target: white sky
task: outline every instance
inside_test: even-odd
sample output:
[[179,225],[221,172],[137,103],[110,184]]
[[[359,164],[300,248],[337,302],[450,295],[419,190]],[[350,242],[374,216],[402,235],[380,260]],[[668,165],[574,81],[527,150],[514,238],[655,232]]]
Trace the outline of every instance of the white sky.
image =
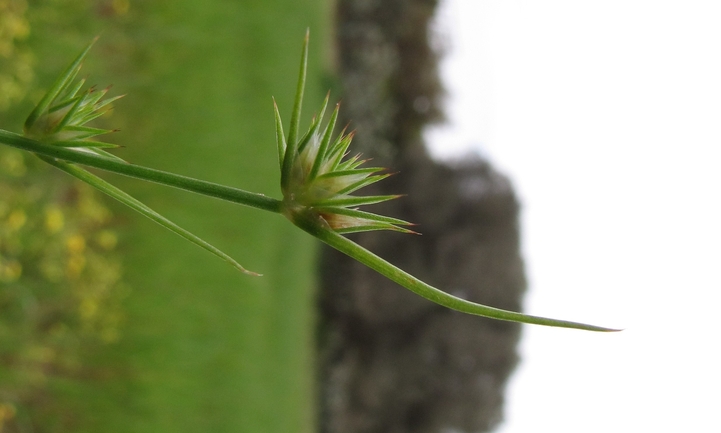
[[601,334],[526,326],[521,349],[522,363],[510,383],[502,433],[687,432],[721,431],[721,356],[717,307],[721,301],[721,166],[721,1],[444,0],[437,27],[449,52],[441,73],[451,93],[446,103],[451,125],[427,132],[437,156],[470,146],[478,148],[514,181],[523,206],[523,248],[530,284],[525,311],[542,315],[626,328],[621,334]]

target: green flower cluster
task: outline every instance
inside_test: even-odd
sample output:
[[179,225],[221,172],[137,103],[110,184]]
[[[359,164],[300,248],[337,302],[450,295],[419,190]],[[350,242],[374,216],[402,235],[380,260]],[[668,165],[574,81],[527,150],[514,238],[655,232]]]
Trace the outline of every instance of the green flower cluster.
[[[77,165],[84,165],[174,187],[284,215],[295,225],[325,243],[419,295],[440,305],[465,313],[507,321],[610,333],[615,329],[525,314],[475,303],[452,295],[428,284],[400,269],[347,238],[342,234],[372,230],[391,230],[409,233],[410,223],[394,218],[358,210],[359,206],[378,203],[399,197],[395,195],[377,196],[354,196],[359,189],[386,178],[379,168],[363,168],[360,157],[345,158],[353,135],[342,132],[333,140],[333,131],[337,117],[337,107],[324,129],[320,127],[327,104],[327,100],[305,134],[299,134],[300,115],[305,84],[308,53],[308,34],[306,34],[295,101],[286,138],[279,113],[275,108],[276,138],[281,176],[282,201],[277,199],[231,187],[128,163],[102,149],[110,145],[86,139],[111,131],[87,127],[83,125],[100,115],[107,103],[100,101],[105,93],[79,92],[84,83],[72,84],[91,43],[60,76],[25,121],[24,136],[0,129],[0,142],[36,154],[40,159],[109,195],[150,219],[232,264],[244,273],[252,274],[226,254],[160,215],[123,191]],[[17,273],[16,267],[8,271]]]
[[389,174],[378,174],[385,169],[377,167],[361,167],[366,161],[358,154],[348,158],[348,152],[354,133],[345,134],[345,129],[333,139],[333,134],[339,111],[338,103],[324,129],[321,125],[329,100],[327,95],[319,112],[313,119],[306,133],[299,137],[299,126],[306,76],[309,34],[307,32],[304,42],[297,90],[287,138],[284,133],[280,114],[277,105],[274,106],[275,114],[276,138],[281,175],[281,188],[283,195],[282,213],[293,223],[301,226],[308,222],[339,234],[378,230],[388,230],[410,233],[415,233],[405,227],[413,224],[399,219],[359,210],[359,206],[375,204],[398,198],[400,195],[368,196],[351,195],[365,187],[386,178]]
[[319,114],[313,121],[308,131],[298,142],[294,150],[286,144],[277,107],[275,107],[277,136],[281,169],[283,169],[286,159],[293,159],[287,166],[288,174],[286,182],[281,184],[284,197],[284,214],[295,223],[298,213],[312,214],[325,227],[342,234],[364,231],[381,230],[390,230],[413,234],[412,230],[402,227],[412,225],[403,220],[358,210],[358,206],[374,204],[401,197],[397,195],[375,196],[361,196],[351,195],[362,188],[386,178],[390,174],[377,174],[385,169],[377,167],[360,167],[365,162],[359,154],[345,159],[354,133],[341,132],[333,141],[331,139],[338,114],[338,104],[325,128],[321,131],[320,126],[328,101],[327,96]]
[[122,95],[102,100],[108,91],[109,87],[99,91],[92,87],[84,89],[85,79],[74,81],[81,68],[82,61],[93,44],[89,44],[70,66],[65,74],[61,76],[29,115],[24,126],[24,132],[27,137],[57,146],[92,149],[91,151],[102,156],[112,157],[112,155],[99,149],[118,147],[115,145],[90,139],[114,131],[112,130],[90,127],[85,124],[105,114],[115,100],[120,99]]

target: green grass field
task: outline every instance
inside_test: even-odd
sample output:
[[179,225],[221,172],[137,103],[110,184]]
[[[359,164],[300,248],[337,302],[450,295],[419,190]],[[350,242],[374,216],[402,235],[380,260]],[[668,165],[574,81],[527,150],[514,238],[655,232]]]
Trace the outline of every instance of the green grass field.
[[[81,380],[55,384],[55,392],[81,413],[73,432],[195,432],[309,432],[315,429],[313,350],[315,243],[280,216],[116,176],[102,175],[154,209],[230,254],[246,267],[266,275],[257,279],[244,275],[187,241],[118,205],[112,207],[120,216],[126,280],[131,289],[124,305],[127,317],[119,343],[99,352],[91,360],[96,375]],[[36,56],[41,82],[47,83],[95,34],[103,32],[81,74],[90,74],[89,83],[114,84],[113,94],[127,93],[107,123],[122,130],[108,140],[126,146],[115,153],[131,162],[279,196],[271,96],[275,96],[286,119],[290,112],[302,39],[307,26],[312,31],[309,85],[305,115],[309,116],[321,100],[329,71],[330,1],[204,1],[176,0],[145,3],[130,1],[128,12],[100,9],[124,2],[69,2],[64,12],[33,14],[32,5],[28,14],[33,30],[31,42]]]

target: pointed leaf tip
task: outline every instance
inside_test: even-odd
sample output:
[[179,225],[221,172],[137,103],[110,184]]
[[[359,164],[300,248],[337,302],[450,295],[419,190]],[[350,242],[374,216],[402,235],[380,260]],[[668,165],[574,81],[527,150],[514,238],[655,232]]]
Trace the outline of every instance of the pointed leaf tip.
[[195,235],[179,226],[161,215],[120,189],[98,177],[84,169],[73,164],[47,157],[41,156],[41,159],[67,173],[92,186],[129,207],[142,215],[211,253],[227,262],[240,271],[251,276],[260,276],[261,274],[247,270],[231,257],[217,248]]
[[29,115],[24,124],[24,129],[26,133],[31,130],[33,126],[40,116],[45,113],[53,102],[69,85],[75,78],[85,57],[94,44],[97,39],[97,36],[75,59],[56,80],[47,92]]
[[295,99],[291,116],[286,149],[281,174],[281,186],[284,191],[288,188],[290,180],[292,167],[295,160],[298,147],[298,134],[302,104],[307,72],[309,29],[307,29],[306,36],[303,43],[299,73]]

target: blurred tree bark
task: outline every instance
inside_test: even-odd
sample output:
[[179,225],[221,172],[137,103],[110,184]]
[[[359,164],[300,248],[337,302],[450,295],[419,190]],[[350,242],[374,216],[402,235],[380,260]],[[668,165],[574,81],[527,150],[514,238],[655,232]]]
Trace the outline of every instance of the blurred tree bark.
[[[393,167],[401,172],[376,186],[381,194],[408,193],[407,197],[383,204],[379,212],[415,222],[422,236],[372,232],[355,235],[357,241],[393,263],[436,286],[471,300],[506,309],[519,310],[526,284],[519,249],[518,204],[509,180],[476,156],[452,167],[431,160],[425,150],[421,130],[426,124],[443,119],[440,104],[443,94],[437,71],[437,55],[430,46],[429,23],[438,2],[434,0],[341,0],[338,4],[337,40],[343,96],[343,114],[357,131],[354,148],[374,158],[374,165]],[[320,303],[321,432],[328,433],[432,433],[456,431],[489,431],[501,421],[504,385],[516,364],[520,325],[468,316],[445,309],[414,295],[335,251],[324,249]]]

